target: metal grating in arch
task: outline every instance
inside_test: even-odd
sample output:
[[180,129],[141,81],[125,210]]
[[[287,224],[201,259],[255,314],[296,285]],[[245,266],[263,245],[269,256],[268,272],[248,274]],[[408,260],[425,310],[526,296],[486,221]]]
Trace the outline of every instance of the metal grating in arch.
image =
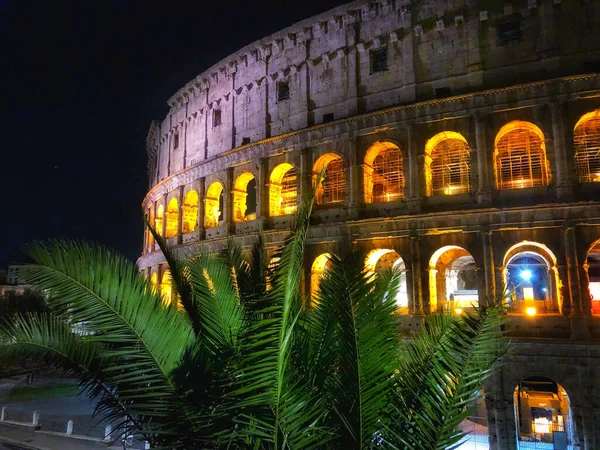
[[373,177],[372,202],[386,202],[404,198],[404,186],[405,182],[402,170],[402,155],[400,150],[396,146],[391,146],[381,151],[374,159],[372,164],[373,170],[372,178]]
[[586,119],[575,128],[574,133],[575,159],[575,164],[579,182],[600,182],[600,111],[596,111],[594,115],[590,118]]
[[437,143],[433,148],[431,152],[431,161],[430,165],[431,173],[431,177],[432,195],[449,195],[467,193],[470,191],[470,153],[468,145],[465,141],[457,138],[446,138]]

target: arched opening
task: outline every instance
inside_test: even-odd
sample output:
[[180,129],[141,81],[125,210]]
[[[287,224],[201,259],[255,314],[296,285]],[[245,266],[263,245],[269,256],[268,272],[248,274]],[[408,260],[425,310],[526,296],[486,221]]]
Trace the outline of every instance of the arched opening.
[[176,198],[171,198],[168,204],[167,214],[166,221],[167,219],[166,226],[166,237],[171,238],[177,234],[178,220],[178,203]]
[[183,216],[183,233],[188,233],[192,232],[196,229],[198,216],[198,209],[199,199],[198,194],[194,189],[188,191],[184,198],[184,202],[182,210]]
[[275,168],[271,174],[269,188],[269,212],[271,217],[292,214],[296,213],[297,208],[297,176],[295,167],[288,163],[282,163]]
[[310,284],[310,293],[313,300],[319,290],[320,283],[326,272],[329,266],[331,254],[327,253],[323,253],[316,258],[313,263],[311,267]]
[[272,288],[272,277],[274,272],[278,265],[281,258],[279,257],[272,257],[269,261],[269,263],[267,267],[267,272],[266,289],[269,290]]
[[404,197],[404,185],[405,183],[402,168],[402,154],[400,149],[395,145],[388,142],[377,142],[370,147],[365,156],[364,171],[364,190],[366,203],[374,203],[392,201],[400,199]]
[[164,212],[164,208],[163,204],[160,204],[157,208],[156,218],[154,224],[155,224],[155,228],[158,234],[158,235],[163,236],[163,226]]
[[469,146],[465,138],[461,134],[450,131],[439,133],[427,141],[425,150],[426,187],[428,195],[450,195],[466,193],[470,192],[470,153]]
[[478,306],[477,272],[474,258],[468,251],[459,246],[449,245],[439,249],[432,255],[429,265],[429,276],[430,306],[432,310],[442,309],[460,314],[464,309]]
[[206,192],[205,205],[205,228],[212,228],[217,227],[222,219],[223,209],[223,186],[218,182],[212,182],[209,186]]
[[256,198],[256,181],[254,175],[248,172],[246,172],[239,175],[234,184],[233,197],[234,222],[244,222],[254,220],[256,219],[256,211],[257,207]]
[[592,247],[589,252],[584,266],[588,277],[588,289],[591,302],[592,314],[600,314],[600,239]]
[[531,315],[560,312],[559,290],[560,282],[555,256],[545,245],[533,242],[525,241],[511,247],[504,257],[504,265],[503,272],[505,291],[505,298],[510,312]]
[[161,279],[160,292],[166,305],[170,305],[172,298],[172,294],[171,273],[169,269],[164,271]]
[[514,402],[517,432],[517,443],[519,448],[555,448],[567,449],[576,442],[573,424],[569,398],[563,387],[551,379],[536,376],[524,379],[516,387],[514,393]]
[[575,126],[574,131],[575,164],[579,182],[600,182],[600,110],[596,110],[582,116]]
[[541,130],[532,123],[523,121],[512,121],[501,128],[495,139],[494,162],[497,186],[499,190],[524,188],[549,185],[551,176],[549,166],[546,156],[545,139]]
[[152,273],[150,280],[151,281],[152,289],[156,290],[157,288],[158,279],[157,274],[155,271],[154,273]]
[[[153,226],[154,226],[155,222],[154,212],[153,208],[149,208],[147,213],[147,217],[148,223]],[[147,235],[146,248],[150,249],[154,243],[154,238],[152,234],[148,228],[147,230]]]
[[317,188],[316,199],[316,204],[319,205],[340,203],[345,200],[345,178],[343,161],[340,156],[332,153],[327,153],[319,158],[316,162],[313,168],[313,182],[322,169],[325,168],[324,178]]
[[382,273],[393,268],[399,269],[401,273],[400,276],[398,292],[396,296],[396,302],[400,312],[407,313],[408,311],[408,303],[407,284],[405,263],[397,252],[391,249],[375,249],[368,253],[365,264],[368,270],[376,274]]

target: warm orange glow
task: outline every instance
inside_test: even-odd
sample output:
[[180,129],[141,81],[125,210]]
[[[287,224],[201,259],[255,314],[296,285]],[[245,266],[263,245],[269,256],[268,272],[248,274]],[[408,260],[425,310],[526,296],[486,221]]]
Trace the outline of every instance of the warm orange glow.
[[575,163],[579,182],[600,182],[600,110],[596,110],[582,116],[575,126],[574,131]]
[[297,177],[295,167],[288,163],[282,163],[275,168],[271,174],[269,188],[269,212],[272,217],[281,215],[294,214],[297,208]]
[[222,210],[222,198],[223,186],[218,182],[211,183],[206,192],[205,205],[205,228],[213,228],[218,226]]
[[171,238],[177,234],[178,218],[178,203],[176,198],[171,198],[168,204],[167,214],[166,221],[167,219],[166,226],[166,237]]
[[396,251],[391,249],[374,249],[368,253],[365,262],[365,266],[370,273],[375,274],[394,268],[400,271],[400,276],[398,290],[395,298],[398,308],[408,308],[408,302],[406,274],[404,261]]
[[447,131],[437,134],[427,141],[425,149],[426,188],[428,195],[452,195],[470,192],[470,150],[467,141],[461,134],[451,131]]
[[404,197],[404,179],[402,165],[402,154],[399,148],[394,144],[387,142],[377,142],[370,147],[365,156],[364,173],[364,184],[365,202],[368,203],[393,201]]
[[[147,215],[147,219],[149,224],[154,225],[155,223],[154,212],[152,208],[149,208],[148,211]],[[154,243],[154,238],[152,234],[148,229],[147,232],[147,240],[146,244],[147,248],[151,248]]]
[[166,305],[170,305],[172,298],[171,272],[167,268],[162,276],[160,287],[160,292]]
[[153,274],[152,272],[151,278],[150,278],[153,289],[156,289],[157,287],[157,275],[155,271]]
[[160,204],[157,209],[157,212],[155,222],[155,228],[157,232],[160,236],[163,236],[163,224],[164,212],[164,208],[163,204]]
[[311,269],[310,290],[311,298],[315,296],[319,289],[319,285],[325,274],[329,265],[330,253],[325,253],[318,256],[313,263]]
[[535,307],[530,307],[526,308],[526,314],[529,316],[534,316],[538,313],[537,312]]
[[429,262],[429,300],[431,311],[441,307],[459,314],[457,310],[463,311],[478,305],[479,299],[477,289],[473,286],[468,287],[460,286],[459,280],[465,280],[469,275],[473,276],[475,268],[475,261],[471,254],[463,248],[455,245],[449,245],[438,249],[432,255]]
[[267,278],[266,286],[266,290],[270,290],[272,288],[271,275],[275,270],[281,258],[279,257],[275,257],[271,258],[269,263],[268,266],[269,275]]
[[317,176],[323,168],[326,168],[323,180],[317,189],[316,200],[317,205],[336,203],[342,203],[345,199],[345,177],[343,161],[340,156],[332,153],[327,153],[319,158],[315,163],[313,169],[313,181],[315,181]]
[[548,161],[546,157],[545,140],[543,133],[537,126],[529,122],[521,121],[512,121],[501,128],[495,140],[494,163],[496,174],[497,189],[515,189],[549,185],[551,176]]
[[248,203],[248,190],[250,182],[255,179],[254,175],[248,172],[245,172],[238,176],[234,184],[233,197],[234,222],[243,222],[256,219],[256,204],[252,205],[252,212],[247,214],[250,205]]
[[198,211],[199,199],[198,194],[195,190],[191,190],[187,192],[184,198],[184,203],[182,208],[183,220],[183,233],[189,233],[195,230],[197,225],[198,219]]
[[457,308],[454,310],[455,314],[460,315],[463,313],[463,309],[461,308]]

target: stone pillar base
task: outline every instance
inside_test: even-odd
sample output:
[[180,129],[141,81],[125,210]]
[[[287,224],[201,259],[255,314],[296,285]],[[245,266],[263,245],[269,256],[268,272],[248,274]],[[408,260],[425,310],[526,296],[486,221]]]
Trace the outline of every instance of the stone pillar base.
[[588,319],[586,316],[581,316],[570,316],[571,334],[571,339],[586,339],[590,337]]
[[559,201],[565,202],[569,202],[573,200],[573,186],[569,184],[569,185],[558,186],[556,189],[557,197]]
[[414,214],[418,214],[421,212],[422,200],[421,198],[417,197],[415,198],[411,198],[407,199],[407,204],[409,213]]
[[491,192],[483,192],[483,191],[477,193],[477,201],[479,205],[486,206],[490,206],[492,203],[492,197]]

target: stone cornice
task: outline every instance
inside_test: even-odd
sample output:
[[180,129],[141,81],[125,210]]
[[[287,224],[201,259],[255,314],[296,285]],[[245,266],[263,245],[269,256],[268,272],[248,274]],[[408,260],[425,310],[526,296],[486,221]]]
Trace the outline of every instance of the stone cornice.
[[[594,73],[518,85],[411,104],[392,107],[298,130],[247,144],[224,152],[173,174],[159,182],[148,192],[143,201],[143,206],[151,199],[170,191],[183,184],[219,171],[242,162],[279,153],[282,148],[292,149],[318,145],[323,142],[330,141],[333,136],[345,135],[350,132],[360,135],[362,131],[398,123],[417,123],[463,117],[477,113],[488,114],[514,106],[529,107],[538,104],[542,99],[566,101],[578,98],[590,98],[600,95],[600,74]],[[509,98],[510,93],[517,94]]]

